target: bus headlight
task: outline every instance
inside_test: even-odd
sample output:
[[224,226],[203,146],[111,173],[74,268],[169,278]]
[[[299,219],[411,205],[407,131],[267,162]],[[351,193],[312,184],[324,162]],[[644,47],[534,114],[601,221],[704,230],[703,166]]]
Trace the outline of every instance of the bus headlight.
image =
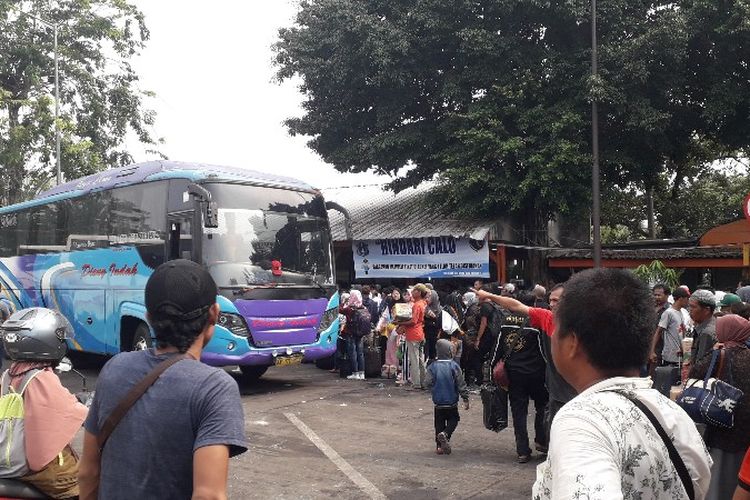
[[322,316],[321,321],[318,327],[318,334],[322,333],[329,328],[338,317],[339,312],[338,307],[334,307],[325,311]]
[[249,331],[246,323],[243,317],[239,315],[231,313],[222,312],[219,316],[217,324],[227,329],[237,336],[248,337]]

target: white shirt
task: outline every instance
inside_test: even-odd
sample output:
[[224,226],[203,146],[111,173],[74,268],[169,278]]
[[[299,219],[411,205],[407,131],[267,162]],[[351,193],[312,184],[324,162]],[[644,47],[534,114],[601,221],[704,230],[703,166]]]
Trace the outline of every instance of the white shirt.
[[687,498],[682,482],[668,455],[667,448],[646,416],[629,399],[610,391],[614,389],[630,391],[652,411],[674,443],[693,480],[696,500],[704,499],[709,486],[712,461],[694,423],[683,410],[651,387],[651,378],[614,377],[595,384],[566,404],[556,415],[552,425],[548,459],[538,466],[536,482],[533,487],[533,499],[584,499],[592,500],[643,499],[673,500]]

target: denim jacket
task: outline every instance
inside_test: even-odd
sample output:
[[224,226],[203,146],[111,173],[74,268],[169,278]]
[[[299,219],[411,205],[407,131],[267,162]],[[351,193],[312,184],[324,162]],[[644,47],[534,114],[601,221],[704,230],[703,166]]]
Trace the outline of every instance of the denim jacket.
[[468,400],[468,390],[460,367],[456,362],[451,359],[439,359],[431,363],[427,368],[425,380],[425,387],[432,389],[432,399],[434,404],[439,407],[452,407],[457,406],[459,395],[466,401]]

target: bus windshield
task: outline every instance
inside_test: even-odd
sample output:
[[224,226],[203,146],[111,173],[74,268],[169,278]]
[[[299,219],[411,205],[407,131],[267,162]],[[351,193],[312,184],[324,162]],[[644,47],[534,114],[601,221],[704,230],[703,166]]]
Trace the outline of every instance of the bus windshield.
[[327,218],[322,198],[310,193],[254,186],[223,184],[207,184],[206,188],[212,192],[213,199],[218,205],[218,228],[203,228],[202,254],[204,263],[220,287],[240,288],[270,284],[294,286],[313,286],[332,285],[334,280],[331,263],[331,244]]

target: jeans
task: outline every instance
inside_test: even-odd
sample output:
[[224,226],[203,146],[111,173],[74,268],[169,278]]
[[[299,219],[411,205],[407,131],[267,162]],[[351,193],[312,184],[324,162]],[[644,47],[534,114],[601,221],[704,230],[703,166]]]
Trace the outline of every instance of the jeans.
[[510,382],[509,389],[509,397],[512,414],[517,455],[531,455],[528,438],[527,423],[529,400],[533,398],[535,406],[535,442],[544,447],[547,447],[547,435],[545,427],[545,411],[548,401],[548,394],[545,384],[544,372],[531,375],[517,373],[512,370],[508,370]]
[[482,366],[482,358],[474,344],[474,343],[467,339],[464,343],[463,349],[466,354],[466,366],[465,370],[467,383],[472,384],[481,385],[483,381]]
[[434,414],[434,419],[436,442],[439,448],[440,444],[437,439],[437,435],[444,431],[449,441],[460,420],[459,412],[457,407],[447,408],[435,407]]
[[351,363],[353,373],[360,372],[364,372],[365,368],[364,357],[364,337],[355,338],[351,337],[348,343],[348,352]]
[[409,373],[413,387],[421,387],[425,374],[424,343],[423,341],[407,341],[409,369]]

